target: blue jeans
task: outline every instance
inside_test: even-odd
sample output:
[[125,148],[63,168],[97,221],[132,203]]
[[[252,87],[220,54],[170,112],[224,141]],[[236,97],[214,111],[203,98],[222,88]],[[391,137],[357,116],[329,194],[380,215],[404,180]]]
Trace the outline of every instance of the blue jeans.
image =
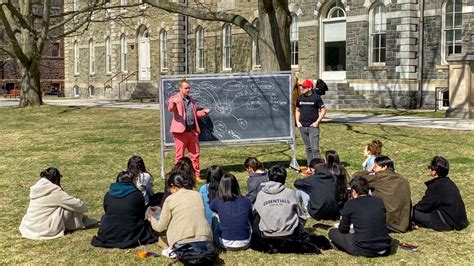
[[307,163],[308,167],[312,159],[316,158],[320,158],[319,143],[319,138],[320,132],[319,128],[313,127],[301,127],[300,130],[301,137],[305,146]]

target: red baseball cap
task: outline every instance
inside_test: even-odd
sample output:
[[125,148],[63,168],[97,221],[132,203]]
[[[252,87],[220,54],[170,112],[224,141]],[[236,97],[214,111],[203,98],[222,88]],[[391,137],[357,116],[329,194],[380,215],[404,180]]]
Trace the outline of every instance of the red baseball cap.
[[301,83],[299,84],[300,86],[313,89],[314,87],[314,85],[312,81],[308,79],[306,80],[305,80]]

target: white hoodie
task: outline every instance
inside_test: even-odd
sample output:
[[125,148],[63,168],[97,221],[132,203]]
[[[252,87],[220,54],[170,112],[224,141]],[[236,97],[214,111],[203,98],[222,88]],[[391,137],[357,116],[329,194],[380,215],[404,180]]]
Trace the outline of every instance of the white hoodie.
[[[26,213],[21,222],[19,229],[23,237],[36,240],[43,239],[53,239],[63,236],[66,228],[66,220],[64,216],[64,211],[67,210],[74,213],[84,213],[88,211],[86,206],[82,201],[71,196],[62,190],[62,188],[54,184],[45,178],[41,178],[37,183],[30,188],[30,202]],[[83,227],[82,221],[76,221],[77,227]]]

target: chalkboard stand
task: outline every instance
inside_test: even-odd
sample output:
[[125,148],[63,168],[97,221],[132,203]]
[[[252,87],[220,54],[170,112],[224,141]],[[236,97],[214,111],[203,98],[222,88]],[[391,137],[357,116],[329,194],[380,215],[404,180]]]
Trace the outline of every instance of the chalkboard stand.
[[[290,167],[299,171],[299,167],[296,157],[296,148],[294,128],[294,120],[292,104],[292,72],[277,72],[268,74],[251,75],[247,73],[189,75],[185,78],[191,83],[192,91],[200,91],[202,95],[191,95],[197,102],[207,108],[206,104],[212,105],[210,118],[214,107],[217,112],[226,112],[226,106],[232,111],[227,111],[227,120],[222,120],[222,116],[210,120],[211,129],[213,133],[219,133],[220,121],[224,122],[226,133],[220,135],[208,134],[214,137],[200,142],[200,146],[241,146],[275,144],[284,144],[289,146],[292,151]],[[183,76],[164,76],[160,78],[160,87],[158,93],[160,98],[161,138],[161,176],[165,177],[165,156],[167,151],[174,151],[174,143],[169,128],[172,116],[168,111],[166,103],[170,96],[178,91],[178,84]],[[234,99],[242,101],[234,106],[242,106],[243,102],[249,110],[243,112],[231,107],[234,102],[228,104],[225,100]],[[210,95],[217,96],[225,95],[225,99],[222,104],[222,98],[219,102],[210,100],[215,98]],[[239,119],[233,115],[228,115],[234,110],[243,117]],[[237,137],[233,137],[232,125],[237,131]],[[244,125],[240,124],[243,119]],[[248,126],[247,128],[237,126]]]

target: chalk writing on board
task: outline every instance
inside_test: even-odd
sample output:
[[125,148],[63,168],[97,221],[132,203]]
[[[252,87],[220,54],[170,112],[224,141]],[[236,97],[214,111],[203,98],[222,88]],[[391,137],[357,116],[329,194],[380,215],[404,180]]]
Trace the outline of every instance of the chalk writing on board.
[[[200,108],[207,108],[211,110],[210,114],[213,119],[213,136],[219,140],[226,139],[233,139],[238,140],[242,138],[242,134],[249,126],[249,121],[243,116],[249,112],[264,112],[269,106],[275,112],[288,112],[285,107],[289,105],[287,97],[282,97],[282,94],[277,92],[277,88],[272,82],[266,81],[257,81],[253,79],[243,80],[232,80],[224,82],[218,86],[211,81],[189,80],[191,86],[190,95],[197,103]],[[168,98],[175,94],[179,91],[178,85],[173,86],[167,82],[165,90]],[[235,124],[239,127],[229,127],[227,123]]]

